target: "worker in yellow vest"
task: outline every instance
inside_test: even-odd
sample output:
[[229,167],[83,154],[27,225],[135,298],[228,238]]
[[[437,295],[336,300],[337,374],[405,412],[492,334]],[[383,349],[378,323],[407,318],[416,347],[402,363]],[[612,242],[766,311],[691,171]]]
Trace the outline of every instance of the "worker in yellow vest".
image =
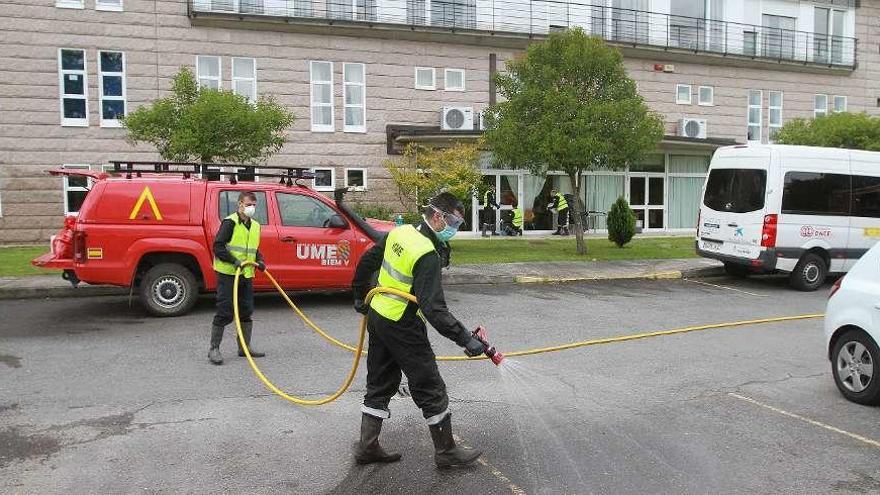
[[514,207],[512,219],[512,224],[516,235],[522,235],[523,231],[522,229],[523,225],[523,211],[518,206],[518,204],[515,204]]
[[[382,421],[390,416],[389,402],[398,391],[402,373],[407,376],[411,397],[421,410],[430,430],[435,449],[435,463],[441,468],[471,464],[481,455],[481,451],[458,447],[453,438],[445,383],[440,375],[429,340],[425,323],[429,323],[441,334],[463,347],[467,356],[477,356],[485,352],[485,345],[451,314],[447,308],[441,283],[441,261],[438,252],[456,233],[463,222],[464,206],[456,197],[448,193],[442,193],[429,201],[423,212],[423,221],[416,226],[408,225],[397,227],[363,255],[357,267],[353,283],[356,310],[368,316],[369,348],[367,359],[367,389],[363,403],[360,441],[355,451],[355,461],[360,464],[395,462],[400,459],[400,454],[385,452],[378,442]],[[394,294],[377,294],[366,308],[364,301],[372,277],[377,270],[379,286],[394,288],[417,296],[418,305]]]
[[500,209],[500,205],[497,203],[496,194],[496,189],[494,185],[490,185],[484,193],[480,202],[481,208],[480,212],[482,237],[490,237],[490,231],[492,236],[497,235],[496,228],[495,210]]
[[[254,218],[257,200],[256,195],[251,192],[242,192],[238,199],[238,210],[225,218],[222,222],[213,244],[214,258],[213,266],[217,277],[216,306],[217,310],[213,320],[210,347],[208,356],[211,363],[218,365],[224,363],[219,348],[225,327],[233,321],[233,289],[236,270],[246,261],[255,262],[260,270],[265,270],[265,264],[259,251],[260,233],[260,225]],[[246,343],[252,357],[262,357],[266,354],[250,349],[250,341],[253,327],[252,316],[254,304],[253,289],[254,265],[249,265],[242,270],[238,287],[238,300],[242,332]],[[245,355],[239,341],[239,357]]]
[[557,218],[558,228],[552,235],[569,235],[569,218],[569,207],[568,202],[563,194],[555,188],[551,190],[551,203],[547,207],[552,210],[555,209],[558,213]]

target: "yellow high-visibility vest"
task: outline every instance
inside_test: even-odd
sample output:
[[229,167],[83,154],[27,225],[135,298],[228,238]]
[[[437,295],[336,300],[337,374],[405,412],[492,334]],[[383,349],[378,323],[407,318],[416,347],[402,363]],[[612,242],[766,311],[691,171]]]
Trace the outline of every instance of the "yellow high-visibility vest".
[[[249,229],[241,222],[237,211],[225,218],[232,220],[235,224],[232,236],[226,247],[232,256],[242,262],[247,261],[256,261],[256,254],[259,246],[260,238],[260,224],[252,218]],[[234,275],[236,271],[234,264],[223,261],[215,257],[213,267],[217,272],[229,275]],[[253,264],[243,268],[242,275],[246,278],[253,278],[255,272]]]
[[[422,256],[435,251],[433,243],[423,235],[412,225],[404,225],[391,230],[386,239],[382,265],[379,272],[378,282],[379,286],[393,288],[407,293],[411,292],[413,281],[413,270],[416,263]],[[392,321],[400,321],[410,301],[394,294],[379,293],[374,296],[370,304],[371,308],[384,317]]]
[[517,228],[521,228],[523,224],[523,211],[519,208],[515,208],[513,211],[513,217],[512,222],[513,226]]

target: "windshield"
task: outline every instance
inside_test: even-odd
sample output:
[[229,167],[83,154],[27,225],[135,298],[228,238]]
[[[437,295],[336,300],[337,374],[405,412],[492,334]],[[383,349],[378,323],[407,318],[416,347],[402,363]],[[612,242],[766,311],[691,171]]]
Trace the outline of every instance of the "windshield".
[[758,169],[713,169],[709,175],[704,198],[704,205],[716,211],[739,213],[753,212],[762,209],[764,205],[766,182],[766,171]]

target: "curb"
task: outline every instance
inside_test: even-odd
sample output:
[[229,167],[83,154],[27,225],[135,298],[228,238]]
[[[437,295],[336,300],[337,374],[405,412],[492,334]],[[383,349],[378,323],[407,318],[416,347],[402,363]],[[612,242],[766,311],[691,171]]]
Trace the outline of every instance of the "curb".
[[15,289],[9,288],[0,289],[0,300],[30,299],[53,298],[82,297],[110,296],[119,295],[128,295],[129,292],[127,288],[123,288],[111,286],[85,286],[76,288],[70,286],[66,287],[51,287],[47,288],[29,287]]
[[605,275],[589,276],[563,277],[547,277],[525,276],[518,276],[514,277],[515,283],[520,284],[559,283],[589,281],[618,280],[647,279],[652,279],[656,280],[665,279],[682,279],[684,274],[680,271],[660,271],[656,272],[637,274]]

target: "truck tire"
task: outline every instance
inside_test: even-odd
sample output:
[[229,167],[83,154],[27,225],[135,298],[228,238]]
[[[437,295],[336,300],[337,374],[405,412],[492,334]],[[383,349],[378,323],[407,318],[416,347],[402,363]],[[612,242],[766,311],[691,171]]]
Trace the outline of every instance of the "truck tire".
[[820,288],[824,282],[828,271],[828,268],[823,258],[815,253],[806,253],[801,258],[790,275],[790,283],[793,288],[802,291],[814,291]]
[[150,314],[161,317],[178,316],[188,313],[194,305],[198,296],[198,287],[195,277],[189,269],[177,263],[161,263],[149,269],[144,276],[140,285],[140,295],[143,305]]
[[726,273],[731,276],[740,278],[744,278],[749,276],[751,271],[748,266],[729,262],[724,263],[724,268]]

